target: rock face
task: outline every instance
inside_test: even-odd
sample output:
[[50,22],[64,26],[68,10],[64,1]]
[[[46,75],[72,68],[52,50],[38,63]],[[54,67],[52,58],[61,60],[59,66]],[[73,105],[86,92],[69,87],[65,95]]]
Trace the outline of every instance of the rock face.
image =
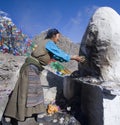
[[80,50],[80,54],[82,54],[86,56],[88,63],[81,66],[79,66],[79,68],[82,72],[82,76],[90,75],[98,78],[102,78],[102,80],[107,81],[115,81],[119,83],[120,81],[120,72],[119,74],[120,68],[119,62],[120,56],[120,15],[111,8],[107,7],[101,7],[95,12],[91,19],[89,23],[86,31],[83,37]]

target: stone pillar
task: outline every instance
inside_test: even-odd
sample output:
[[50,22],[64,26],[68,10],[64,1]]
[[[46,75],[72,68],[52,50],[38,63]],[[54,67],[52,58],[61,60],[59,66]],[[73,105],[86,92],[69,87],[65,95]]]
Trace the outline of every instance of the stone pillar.
[[81,98],[81,109],[83,114],[84,114],[86,122],[87,120],[87,125],[120,125],[120,107],[119,109],[120,103],[120,88],[119,84],[115,83],[105,82],[101,84],[95,84],[87,82],[82,81],[84,82],[79,81],[79,79],[74,79],[74,83],[80,83],[75,85],[80,86],[81,86],[81,90],[80,94]]

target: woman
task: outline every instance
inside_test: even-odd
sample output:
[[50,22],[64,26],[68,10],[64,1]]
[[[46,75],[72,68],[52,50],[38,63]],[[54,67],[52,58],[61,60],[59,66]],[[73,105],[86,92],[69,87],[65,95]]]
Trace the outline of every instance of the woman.
[[48,31],[44,41],[32,52],[30,57],[26,58],[25,62],[21,68],[19,78],[17,82],[14,90],[11,96],[5,111],[4,115],[8,117],[14,118],[20,121],[24,121],[26,119],[24,118],[30,117],[36,114],[43,113],[46,111],[44,105],[44,101],[43,92],[39,75],[44,68],[41,66],[44,66],[48,64],[52,58],[53,58],[61,62],[69,62],[70,60],[74,60],[82,62],[85,60],[83,56],[79,57],[81,56],[75,55],[71,56],[63,51],[59,48],[56,45],[60,38],[60,34],[58,30],[56,29],[50,29]]

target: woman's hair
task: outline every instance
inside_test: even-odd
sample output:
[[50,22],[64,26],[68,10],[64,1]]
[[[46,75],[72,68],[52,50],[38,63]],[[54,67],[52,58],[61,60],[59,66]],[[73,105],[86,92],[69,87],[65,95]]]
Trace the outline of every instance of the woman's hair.
[[56,29],[49,29],[47,32],[47,34],[45,38],[46,39],[50,39],[55,35],[59,33],[60,32]]

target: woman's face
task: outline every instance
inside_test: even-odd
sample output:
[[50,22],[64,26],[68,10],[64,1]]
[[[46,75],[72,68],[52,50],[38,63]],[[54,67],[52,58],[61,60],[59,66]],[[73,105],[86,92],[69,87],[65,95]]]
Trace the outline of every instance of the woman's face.
[[55,35],[54,35],[52,39],[55,43],[59,41],[60,37],[60,33],[59,33]]

